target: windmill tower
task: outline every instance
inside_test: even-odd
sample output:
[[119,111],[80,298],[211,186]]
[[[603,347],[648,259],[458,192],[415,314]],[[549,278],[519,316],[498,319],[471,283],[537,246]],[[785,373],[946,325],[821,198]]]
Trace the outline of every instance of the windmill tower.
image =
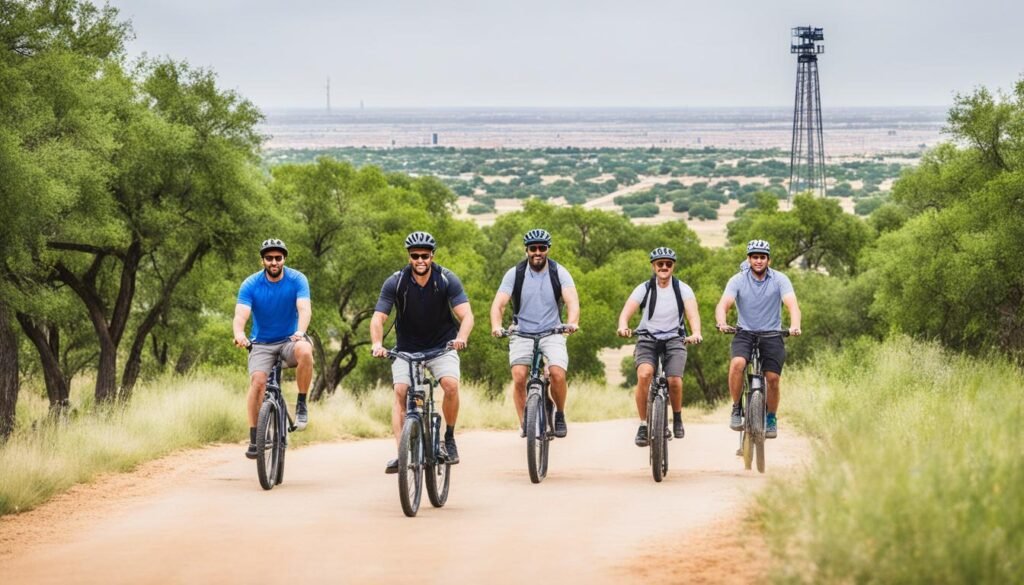
[[798,56],[791,155],[789,191],[790,197],[797,193],[811,191],[817,195],[824,196],[826,190],[819,75],[818,70],[818,55],[824,54],[823,29],[806,26],[792,28],[791,53]]

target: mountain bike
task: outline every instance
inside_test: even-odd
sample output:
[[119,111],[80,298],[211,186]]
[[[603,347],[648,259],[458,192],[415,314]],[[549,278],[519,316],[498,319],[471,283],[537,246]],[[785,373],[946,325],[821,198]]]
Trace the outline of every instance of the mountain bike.
[[405,516],[414,517],[418,513],[425,475],[429,501],[435,507],[442,507],[447,501],[450,483],[450,465],[447,461],[447,454],[442,446],[441,427],[441,414],[436,412],[433,391],[438,382],[434,380],[425,363],[451,350],[450,343],[443,348],[426,352],[409,353],[390,350],[387,357],[404,359],[409,363],[412,385],[408,388],[406,415],[398,450],[398,478],[400,502]]
[[288,433],[296,430],[296,426],[289,413],[281,391],[280,379],[283,366],[283,359],[279,356],[268,378],[263,403],[259,411],[256,428],[256,442],[260,452],[256,459],[258,480],[263,489],[268,490],[283,482],[286,449],[288,444]]
[[748,359],[743,390],[741,394],[741,405],[744,415],[743,428],[740,432],[740,447],[737,452],[743,459],[745,470],[751,470],[754,459],[759,473],[765,473],[765,433],[767,416],[766,399],[766,386],[760,353],[760,342],[762,338],[779,336],[788,337],[790,332],[785,330],[769,331],[750,331],[736,327],[724,332],[731,334],[743,331],[754,336],[751,353]]
[[527,459],[529,474],[532,483],[540,483],[546,476],[548,466],[549,444],[554,438],[554,404],[549,391],[550,381],[545,373],[542,361],[543,355],[540,349],[540,341],[545,337],[569,332],[571,328],[561,325],[547,331],[535,334],[522,333],[514,329],[502,329],[499,337],[515,336],[533,340],[533,351],[527,387],[527,394],[524,412],[524,427],[527,443]]
[[[648,396],[646,416],[650,451],[650,463],[654,480],[659,483],[667,474],[669,466],[668,461],[668,441],[672,439],[672,434],[668,425],[670,404],[669,399],[667,378],[664,374],[665,346],[663,341],[656,338],[650,332],[643,330],[633,331],[634,336],[651,340],[658,344],[656,350],[657,358]],[[656,432],[657,429],[663,429],[663,432]]]

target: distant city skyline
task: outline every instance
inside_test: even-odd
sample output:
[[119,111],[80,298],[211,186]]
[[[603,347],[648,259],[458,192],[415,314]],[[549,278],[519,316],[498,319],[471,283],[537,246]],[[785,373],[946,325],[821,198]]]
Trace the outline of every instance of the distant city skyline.
[[823,107],[949,106],[955,93],[967,93],[979,86],[1008,90],[1024,74],[1024,35],[1017,34],[1018,23],[1024,21],[1024,5],[1002,0],[979,0],[975,2],[866,0],[839,4],[801,0],[774,2],[726,0],[711,3],[659,0],[636,0],[627,4],[598,0],[523,0],[519,2],[385,0],[378,2],[308,0],[291,6],[269,0],[217,0],[156,3],[140,0],[113,0],[109,3],[132,21],[136,37],[128,46],[129,56],[167,56],[216,71],[221,86],[234,89],[263,109],[326,108],[326,79],[331,78],[331,106],[340,109],[464,107],[611,108],[792,107],[797,60],[789,52],[791,26],[824,27],[826,51],[820,62]]

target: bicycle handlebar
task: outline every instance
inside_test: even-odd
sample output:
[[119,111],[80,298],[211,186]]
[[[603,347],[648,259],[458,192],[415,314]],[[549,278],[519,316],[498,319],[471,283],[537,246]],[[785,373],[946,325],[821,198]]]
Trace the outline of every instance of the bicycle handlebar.
[[[647,330],[633,330],[629,337],[645,338],[654,341],[664,341],[655,337],[652,333]],[[678,329],[676,337],[682,339],[685,345],[694,345],[698,342],[688,341],[687,336],[683,335],[683,329]]]
[[759,337],[779,336],[786,337],[790,336],[790,330],[773,330],[757,331],[745,329],[735,326],[720,331],[725,334],[735,334],[741,332],[746,332]]
[[393,349],[389,349],[386,357],[392,359],[399,358],[409,362],[429,361],[453,349],[453,342],[449,340],[443,348],[436,349],[424,352],[403,352]]
[[579,330],[566,325],[560,325],[543,332],[533,334],[520,332],[517,329],[513,328],[506,329],[502,328],[498,337],[505,338],[503,337],[515,336],[530,339],[540,339],[548,336],[569,333]]

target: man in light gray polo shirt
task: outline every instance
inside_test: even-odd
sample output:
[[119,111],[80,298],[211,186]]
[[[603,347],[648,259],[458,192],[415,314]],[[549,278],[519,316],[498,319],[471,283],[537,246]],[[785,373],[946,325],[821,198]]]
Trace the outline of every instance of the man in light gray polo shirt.
[[[785,305],[790,317],[789,335],[801,335],[801,312],[790,280],[782,273],[770,268],[770,244],[763,240],[751,240],[747,247],[747,261],[739,273],[731,278],[715,311],[717,327],[722,332],[737,331],[732,343],[729,376],[729,387],[733,405],[730,421],[730,429],[738,431],[743,429],[742,412],[740,401],[744,372],[755,341],[759,343],[762,367],[767,385],[767,407],[766,438],[777,438],[777,411],[780,399],[780,378],[786,355],[781,335],[755,336],[755,332],[776,332],[782,329],[781,305]],[[726,324],[726,316],[733,303],[737,305],[739,331]]]
[[[507,271],[492,304],[491,311],[492,336],[501,336],[503,313],[509,301],[513,300],[514,322],[520,332],[532,334],[543,333],[561,325],[561,305],[564,304],[567,312],[565,325],[570,333],[578,329],[579,311],[579,299],[571,276],[566,269],[547,257],[551,242],[551,235],[543,229],[532,229],[524,235],[527,259]],[[568,356],[565,336],[553,335],[541,339],[540,347],[548,366],[551,394],[555,403],[554,432],[556,437],[565,437],[567,433],[564,410],[567,392],[566,375]],[[514,386],[514,403],[521,422],[526,400],[526,384],[532,358],[533,340],[513,336],[510,341],[510,363]]]

